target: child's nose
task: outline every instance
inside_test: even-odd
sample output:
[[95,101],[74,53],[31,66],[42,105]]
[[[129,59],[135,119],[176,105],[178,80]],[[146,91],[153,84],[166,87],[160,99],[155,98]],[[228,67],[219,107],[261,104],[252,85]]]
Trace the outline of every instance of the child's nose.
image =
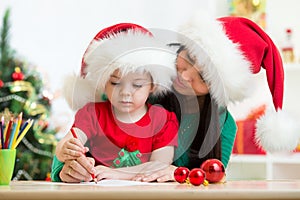
[[122,95],[130,95],[132,93],[133,89],[129,84],[124,84],[124,85],[121,89],[121,91],[120,91]]

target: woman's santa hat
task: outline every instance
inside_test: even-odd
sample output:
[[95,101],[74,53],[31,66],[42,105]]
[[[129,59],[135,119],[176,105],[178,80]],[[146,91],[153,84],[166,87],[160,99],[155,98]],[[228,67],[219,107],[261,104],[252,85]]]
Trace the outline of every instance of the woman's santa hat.
[[174,68],[174,64],[176,57],[176,53],[172,50],[163,42],[154,37],[148,30],[138,25],[130,23],[121,23],[106,28],[100,31],[93,39],[90,43],[82,59],[81,70],[80,75],[75,75],[66,77],[63,89],[64,96],[72,109],[77,110],[89,102],[98,102],[103,101],[102,94],[104,93],[105,83],[109,80],[110,76],[117,68],[124,74],[135,71],[140,70],[149,72],[156,87],[153,95],[160,95],[171,88],[173,76],[176,76],[176,69]]
[[181,28],[180,43],[184,45],[200,67],[202,75],[209,87],[210,92],[212,96],[220,106],[227,106],[229,102],[233,102],[242,100],[251,94],[251,78],[252,74],[258,73],[262,67],[265,69],[269,88],[273,99],[273,103],[276,111],[268,112],[257,121],[255,138],[259,146],[268,152],[285,151],[290,151],[295,149],[299,141],[300,135],[300,128],[288,115],[282,112],[284,81],[284,73],[282,61],[280,54],[270,37],[256,24],[249,19],[238,17],[223,17],[216,20],[200,15],[195,16]]

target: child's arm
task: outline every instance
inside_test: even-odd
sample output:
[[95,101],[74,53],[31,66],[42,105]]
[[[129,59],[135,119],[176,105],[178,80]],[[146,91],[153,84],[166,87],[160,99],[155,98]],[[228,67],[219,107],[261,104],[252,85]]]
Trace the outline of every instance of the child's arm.
[[87,140],[87,138],[85,134],[80,129],[76,128],[74,128],[74,130],[76,133],[78,138],[74,138],[70,131],[65,135],[65,137],[60,140],[57,145],[56,150],[55,152],[58,160],[62,162],[64,162],[67,160],[72,160],[77,158],[85,154],[88,150],[88,148],[83,146],[83,144],[85,144]]
[[168,167],[172,162],[174,154],[174,147],[172,146],[167,146],[155,150],[153,151],[149,162],[144,163],[139,165],[129,167],[117,168],[112,168],[104,166],[96,166],[96,172],[95,174],[97,178],[97,180],[108,179],[116,179],[131,180],[139,174],[151,174],[155,171],[163,169]]

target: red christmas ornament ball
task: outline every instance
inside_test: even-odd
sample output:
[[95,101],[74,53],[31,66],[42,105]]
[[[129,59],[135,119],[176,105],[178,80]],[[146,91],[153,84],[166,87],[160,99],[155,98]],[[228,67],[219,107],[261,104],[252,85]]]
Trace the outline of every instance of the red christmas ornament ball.
[[22,73],[20,68],[18,67],[16,67],[15,70],[16,71],[12,73],[12,78],[14,81],[23,80],[24,78],[24,74]]
[[192,185],[197,186],[202,185],[206,177],[206,173],[200,168],[195,168],[191,170],[189,174],[189,181]]
[[4,85],[4,82],[0,79],[0,87],[1,89]]
[[175,180],[179,183],[184,183],[189,175],[190,172],[188,168],[184,167],[178,167],[174,172],[174,176]]
[[216,159],[209,159],[205,161],[201,164],[201,168],[206,174],[206,180],[210,182],[210,183],[214,183],[219,182],[224,178],[225,174],[225,168],[223,164],[220,160]]

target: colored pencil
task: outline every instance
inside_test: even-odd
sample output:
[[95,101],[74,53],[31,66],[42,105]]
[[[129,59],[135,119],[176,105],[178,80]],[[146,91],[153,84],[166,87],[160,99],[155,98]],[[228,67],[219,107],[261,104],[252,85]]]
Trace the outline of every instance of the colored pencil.
[[33,120],[29,119],[25,122],[20,131],[20,127],[22,122],[22,111],[18,116],[18,118],[14,118],[13,115],[10,120],[5,124],[5,120],[3,115],[1,118],[0,125],[0,140],[1,140],[0,144],[0,148],[3,149],[15,149],[27,132],[32,125],[33,124]]
[[3,133],[4,135],[3,128],[2,121],[0,121],[0,127],[1,141],[1,148],[4,149],[4,136]]
[[11,149],[13,142],[14,136],[15,134],[18,121],[16,119],[15,122],[13,124],[12,131],[10,135],[8,147],[6,148]]
[[13,144],[12,149],[15,149],[21,141],[26,134],[29,129],[33,123],[33,120],[29,120],[29,123],[27,119],[27,123],[23,130],[21,130],[21,132],[17,138],[16,143]]
[[22,122],[22,114],[23,116],[22,112],[18,115],[18,119],[16,129],[14,133],[13,142],[12,140],[12,145],[14,145],[16,141],[17,137],[19,134],[20,127]]
[[71,131],[71,132],[74,138],[78,138],[72,126]]
[[[5,121],[3,117],[3,122],[2,120],[4,127],[5,127],[3,133],[4,141],[5,143],[6,138],[6,134],[8,127],[8,125],[5,125]],[[3,149],[5,147],[4,145]]]
[[30,120],[29,119],[27,120],[26,121],[22,126],[18,133],[17,134],[17,139],[23,131],[25,129],[28,124]]
[[7,148],[8,148],[9,144],[10,137],[12,125],[13,123],[13,118],[11,118],[7,126],[7,128],[5,138],[5,142],[4,147]]

